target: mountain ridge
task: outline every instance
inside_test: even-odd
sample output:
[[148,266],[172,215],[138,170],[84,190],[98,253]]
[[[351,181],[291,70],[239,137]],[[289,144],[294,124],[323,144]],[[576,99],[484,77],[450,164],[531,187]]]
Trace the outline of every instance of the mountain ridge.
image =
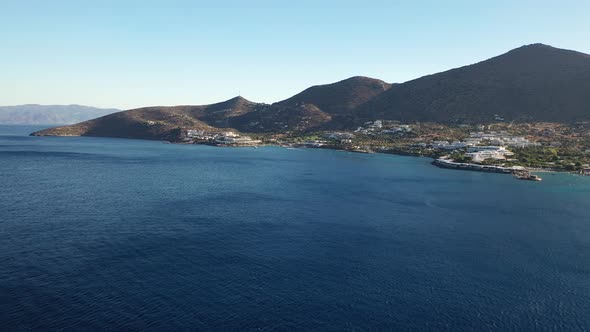
[[176,128],[189,128],[207,130],[233,130],[250,133],[271,133],[304,132],[332,129],[351,129],[365,122],[380,119],[404,122],[473,123],[491,123],[495,121],[568,122],[590,120],[590,55],[537,43],[525,45],[489,59],[472,64],[425,76],[399,84],[391,84],[377,79],[360,76],[356,76],[333,83],[312,86],[289,98],[272,104],[256,103],[239,96],[218,103],[206,105],[154,106],[125,111],[77,124],[34,133],[34,135],[80,135],[167,139]]
[[477,63],[422,77],[401,84],[369,101],[357,109],[356,116],[381,117],[403,121],[460,122],[492,122],[496,115],[510,121],[549,121],[564,122],[590,118],[590,55],[574,51],[560,49],[542,44],[530,44],[489,59]]
[[352,110],[372,98],[389,89],[392,85],[381,80],[363,76],[355,76],[330,84],[315,85],[287,99],[277,102],[278,105],[291,106],[301,103],[312,104],[327,113],[332,115],[345,113]]

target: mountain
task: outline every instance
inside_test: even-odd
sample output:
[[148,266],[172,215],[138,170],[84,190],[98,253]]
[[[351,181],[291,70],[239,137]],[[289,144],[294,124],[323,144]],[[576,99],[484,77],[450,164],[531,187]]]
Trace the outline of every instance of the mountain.
[[[231,101],[207,106],[179,106],[167,107],[161,106],[140,108],[111,114],[98,118],[71,125],[47,129],[33,134],[43,136],[93,136],[148,139],[168,139],[176,128],[190,128],[208,130],[214,128],[199,119],[199,117],[213,114],[236,103]],[[212,112],[206,112],[209,107]]]
[[241,97],[236,97],[223,102],[209,105],[193,106],[176,106],[168,107],[162,106],[141,108],[120,112],[72,125],[53,128],[32,133],[37,136],[94,136],[151,139],[175,139],[179,128],[188,128],[207,131],[234,130],[246,132],[274,132],[294,130],[299,131],[305,131],[328,121],[330,117],[312,105],[303,106],[292,108],[282,106],[251,102]]
[[355,108],[377,95],[390,88],[391,85],[382,81],[365,77],[354,77],[331,84],[314,86],[288,99],[271,105],[252,102],[240,97],[233,98],[224,102],[208,105],[195,106],[149,107],[120,112],[69,126],[53,128],[35,133],[35,135],[100,136],[134,138],[169,139],[177,134],[176,128],[193,128],[213,131],[221,129],[255,133],[268,132],[307,131],[324,127],[332,121],[332,115],[350,114]]
[[500,56],[475,64],[424,77],[398,85],[379,95],[355,109],[355,116],[361,119],[393,119],[405,122],[421,121],[440,122],[457,122],[480,123],[493,122],[497,116],[509,121],[521,121],[536,122],[540,121],[567,122],[590,119],[590,55],[540,44],[533,44],[518,48]]
[[330,117],[312,105],[295,108],[284,107],[252,102],[241,97],[237,97],[220,103],[208,105],[194,106],[161,106],[140,108],[116,113],[72,125],[52,128],[33,133],[37,136],[95,136],[129,138],[158,139],[174,139],[178,128],[189,128],[208,131],[233,130],[248,132],[274,132],[290,130],[305,131],[316,125],[329,121]]
[[226,125],[245,132],[266,132],[303,131],[328,128],[333,126],[334,121],[339,122],[340,117],[348,116],[359,106],[390,88],[391,84],[372,78],[357,76],[330,84],[313,86],[290,98],[270,105],[260,104],[251,112],[245,113],[239,116],[229,118]]
[[365,77],[354,77],[332,84],[313,86],[290,98],[273,104],[257,103],[238,97],[216,104],[196,106],[149,107],[120,112],[72,125],[54,128],[38,132],[33,135],[79,135],[158,139],[174,139],[180,127],[213,131],[232,130],[249,133],[305,132],[329,129],[351,129],[366,121],[381,119],[405,122],[472,123],[488,123],[498,121],[512,121],[533,122],[548,121],[565,123],[590,119],[590,55],[539,44],[534,44],[521,47],[499,56],[475,64],[420,78],[405,83],[392,85],[379,80]]
[[302,104],[312,104],[324,112],[331,115],[340,115],[349,113],[359,106],[378,95],[389,89],[392,85],[381,80],[360,76],[356,76],[331,84],[313,86],[294,96],[283,101],[277,103],[277,105],[293,107]]
[[107,109],[76,105],[44,105],[28,104],[30,105],[8,106],[0,106],[0,124],[9,125],[55,125],[72,124],[120,111],[116,109]]

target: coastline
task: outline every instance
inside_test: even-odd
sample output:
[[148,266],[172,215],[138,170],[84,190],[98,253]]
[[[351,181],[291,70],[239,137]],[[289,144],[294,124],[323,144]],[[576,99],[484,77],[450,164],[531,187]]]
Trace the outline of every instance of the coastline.
[[[404,151],[399,151],[391,149],[363,149],[341,148],[330,145],[311,147],[304,144],[282,143],[263,143],[243,145],[235,144],[219,144],[207,142],[190,142],[174,141],[158,139],[121,137],[90,136],[88,135],[42,135],[45,137],[94,137],[107,138],[130,139],[136,139],[150,141],[159,141],[170,144],[189,145],[204,145],[225,148],[229,147],[240,148],[255,148],[269,146],[287,148],[324,149],[356,153],[371,154],[389,154],[403,156],[426,158],[432,158],[431,164],[436,167],[466,171],[476,171],[489,173],[506,174],[512,174],[512,172],[506,171],[506,168],[499,166],[492,166],[464,163],[456,163],[458,167],[449,167],[441,166],[440,162],[436,162],[442,157],[436,154],[421,154]],[[531,173],[557,173],[586,176],[576,172],[559,170],[548,168],[537,168],[521,166],[520,169]],[[35,132],[27,135],[34,136]]]
[[174,144],[192,144],[213,146],[223,148],[232,147],[237,148],[260,147],[269,146],[285,148],[318,149],[323,149],[355,153],[370,154],[387,154],[411,157],[428,158],[432,159],[431,165],[441,168],[452,169],[464,171],[475,171],[488,173],[507,174],[513,174],[515,169],[532,173],[557,173],[575,175],[581,175],[576,172],[558,170],[546,168],[537,168],[521,166],[514,169],[505,167],[474,164],[468,163],[455,163],[458,167],[446,167],[438,161],[442,159],[438,156],[434,155],[415,154],[408,152],[397,152],[393,150],[384,150],[380,149],[372,150],[345,149],[327,145],[319,147],[311,147],[300,144],[292,144],[288,145],[275,143],[270,143],[254,145],[228,145],[204,143],[168,142]]

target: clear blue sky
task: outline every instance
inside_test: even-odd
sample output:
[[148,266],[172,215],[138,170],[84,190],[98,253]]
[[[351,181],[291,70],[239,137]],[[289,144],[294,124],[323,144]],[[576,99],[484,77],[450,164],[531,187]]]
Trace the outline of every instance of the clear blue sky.
[[538,42],[590,53],[590,1],[505,0],[425,1],[350,1],[294,0],[206,1],[46,0],[0,0],[0,106],[30,103],[53,104],[81,104],[105,107],[130,108],[151,105],[206,104],[231,98],[239,93],[250,100],[270,103],[286,98],[311,85],[334,82],[355,75],[375,77],[390,82],[404,82],[421,76],[486,59],[522,45]]

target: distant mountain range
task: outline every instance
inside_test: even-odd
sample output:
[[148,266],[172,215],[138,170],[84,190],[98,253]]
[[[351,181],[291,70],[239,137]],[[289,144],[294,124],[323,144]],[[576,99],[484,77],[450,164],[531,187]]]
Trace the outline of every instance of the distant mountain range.
[[416,122],[465,123],[469,124],[502,121],[533,122],[570,122],[590,120],[590,55],[539,44],[533,44],[518,48],[500,56],[475,64],[424,77],[401,84],[391,84],[375,79],[364,77],[353,77],[336,83],[311,87],[288,99],[272,104],[257,103],[238,97],[217,104],[198,106],[150,107],[121,112],[73,125],[45,130],[33,135],[78,135],[162,139],[169,139],[180,128],[204,129],[212,131],[230,129],[251,133],[274,132],[301,132],[330,129],[351,129],[367,121],[382,119],[396,120],[407,123]]
[[47,105],[27,104],[29,105],[7,106],[0,106],[0,124],[9,125],[59,125],[72,124],[121,111],[116,109],[106,109],[77,105]]

